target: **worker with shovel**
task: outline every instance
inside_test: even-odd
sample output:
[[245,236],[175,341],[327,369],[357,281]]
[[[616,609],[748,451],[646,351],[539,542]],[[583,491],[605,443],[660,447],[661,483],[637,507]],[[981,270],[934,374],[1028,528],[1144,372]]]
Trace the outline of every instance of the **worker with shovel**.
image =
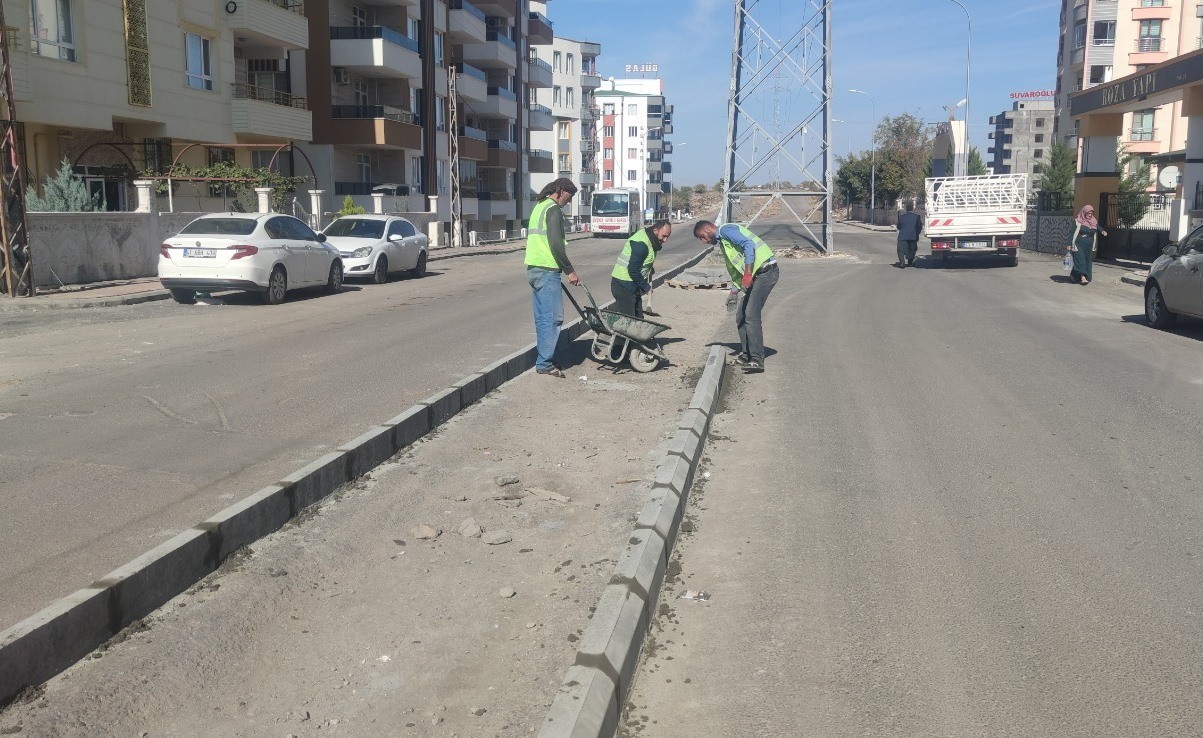
[[636,318],[645,317],[640,298],[644,295],[650,295],[652,288],[650,282],[656,256],[671,237],[672,226],[668,220],[658,220],[649,227],[638,231],[627,240],[612,272],[611,291],[615,301],[612,310]]

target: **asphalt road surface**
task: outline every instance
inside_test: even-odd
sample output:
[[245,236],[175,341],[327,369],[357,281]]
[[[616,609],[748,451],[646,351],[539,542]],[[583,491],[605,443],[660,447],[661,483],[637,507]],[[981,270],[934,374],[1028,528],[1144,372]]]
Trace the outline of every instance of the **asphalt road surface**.
[[[1120,271],[1097,266],[1090,287],[1068,284],[1055,257],[1022,254],[1017,269],[984,259],[938,268],[896,269],[891,235],[840,229],[839,249],[861,260],[788,261],[767,309],[768,372],[736,379],[707,451],[711,477],[694,501],[679,549],[681,571],[665,591],[650,653],[637,678],[623,733],[628,736],[1047,735],[1198,735],[1203,733],[1203,500],[1198,448],[1203,421],[1203,322],[1186,322],[1171,332],[1145,326],[1139,288],[1118,283]],[[708,604],[675,598],[685,587],[710,592]]]
[[[293,293],[281,307],[262,306],[254,295],[234,294],[221,306],[181,306],[169,301],[114,308],[0,313],[0,631],[222,509],[459,379],[533,341],[533,323],[521,252],[435,261],[427,278],[376,285],[353,282],[343,294]],[[622,244],[619,240],[590,239],[569,244],[574,264],[599,301],[609,301],[609,273]],[[657,262],[666,270],[702,248],[681,223]],[[575,316],[566,304],[566,321]]]

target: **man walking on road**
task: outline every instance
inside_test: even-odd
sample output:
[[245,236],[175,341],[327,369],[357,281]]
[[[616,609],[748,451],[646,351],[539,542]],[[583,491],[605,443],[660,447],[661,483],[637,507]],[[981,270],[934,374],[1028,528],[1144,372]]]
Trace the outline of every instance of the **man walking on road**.
[[668,220],[658,220],[652,226],[638,231],[626,242],[612,273],[611,289],[615,302],[613,311],[643,319],[644,313],[641,304],[641,297],[651,292],[650,280],[656,255],[663,247],[671,235],[672,227]]
[[581,283],[566,253],[566,240],[562,208],[577,192],[577,186],[568,178],[557,178],[544,187],[530,216],[525,254],[528,280],[532,294],[537,350],[536,373],[563,378],[564,374],[561,368],[553,361],[563,320],[563,305],[561,293],[561,273],[575,286]]
[[922,218],[914,210],[914,202],[906,202],[905,211],[899,215],[897,224],[898,234],[897,247],[898,265],[901,269],[912,265],[917,254],[918,242],[923,227]]
[[[695,237],[707,244],[720,246],[728,271],[732,278],[732,289],[727,301],[728,306],[737,301],[736,323],[742,349],[734,358],[735,363],[742,366],[746,374],[764,372],[765,352],[763,338],[762,310],[779,277],[778,267],[772,251],[761,239],[744,226],[728,223],[719,228],[712,221],[699,220],[692,229]],[[742,287],[743,299],[738,297]]]

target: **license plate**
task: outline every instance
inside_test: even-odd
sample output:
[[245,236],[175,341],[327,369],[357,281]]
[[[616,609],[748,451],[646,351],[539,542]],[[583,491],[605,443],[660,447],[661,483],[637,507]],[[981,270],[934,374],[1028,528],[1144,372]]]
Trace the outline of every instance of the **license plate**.
[[987,249],[992,248],[988,242],[978,241],[960,242],[960,248],[967,249]]
[[184,248],[183,256],[187,258],[216,258],[216,250],[212,249]]

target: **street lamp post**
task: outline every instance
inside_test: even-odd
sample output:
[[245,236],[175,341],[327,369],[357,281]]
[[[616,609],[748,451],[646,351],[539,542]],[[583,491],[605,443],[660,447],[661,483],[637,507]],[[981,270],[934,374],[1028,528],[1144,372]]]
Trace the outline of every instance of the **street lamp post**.
[[966,76],[965,103],[965,144],[963,171],[964,175],[969,175],[968,167],[969,159],[969,145],[970,108],[969,104],[970,90],[972,25],[971,15],[961,0],[949,0],[961,8],[966,15],[968,26]]
[[[675,202],[675,193],[672,184],[672,172],[669,172],[667,179],[668,179],[669,189],[669,206],[668,210],[669,214],[669,219],[672,220]],[[673,143],[674,153],[676,148],[687,145],[687,142],[683,143]]]
[[[873,147],[871,151],[871,193],[870,222],[873,222],[875,207],[875,154],[876,150],[875,135],[875,129],[873,132]],[[866,95],[871,100],[872,121],[872,125],[874,129],[876,125],[875,100],[872,95],[862,90],[850,89],[849,93]]]

